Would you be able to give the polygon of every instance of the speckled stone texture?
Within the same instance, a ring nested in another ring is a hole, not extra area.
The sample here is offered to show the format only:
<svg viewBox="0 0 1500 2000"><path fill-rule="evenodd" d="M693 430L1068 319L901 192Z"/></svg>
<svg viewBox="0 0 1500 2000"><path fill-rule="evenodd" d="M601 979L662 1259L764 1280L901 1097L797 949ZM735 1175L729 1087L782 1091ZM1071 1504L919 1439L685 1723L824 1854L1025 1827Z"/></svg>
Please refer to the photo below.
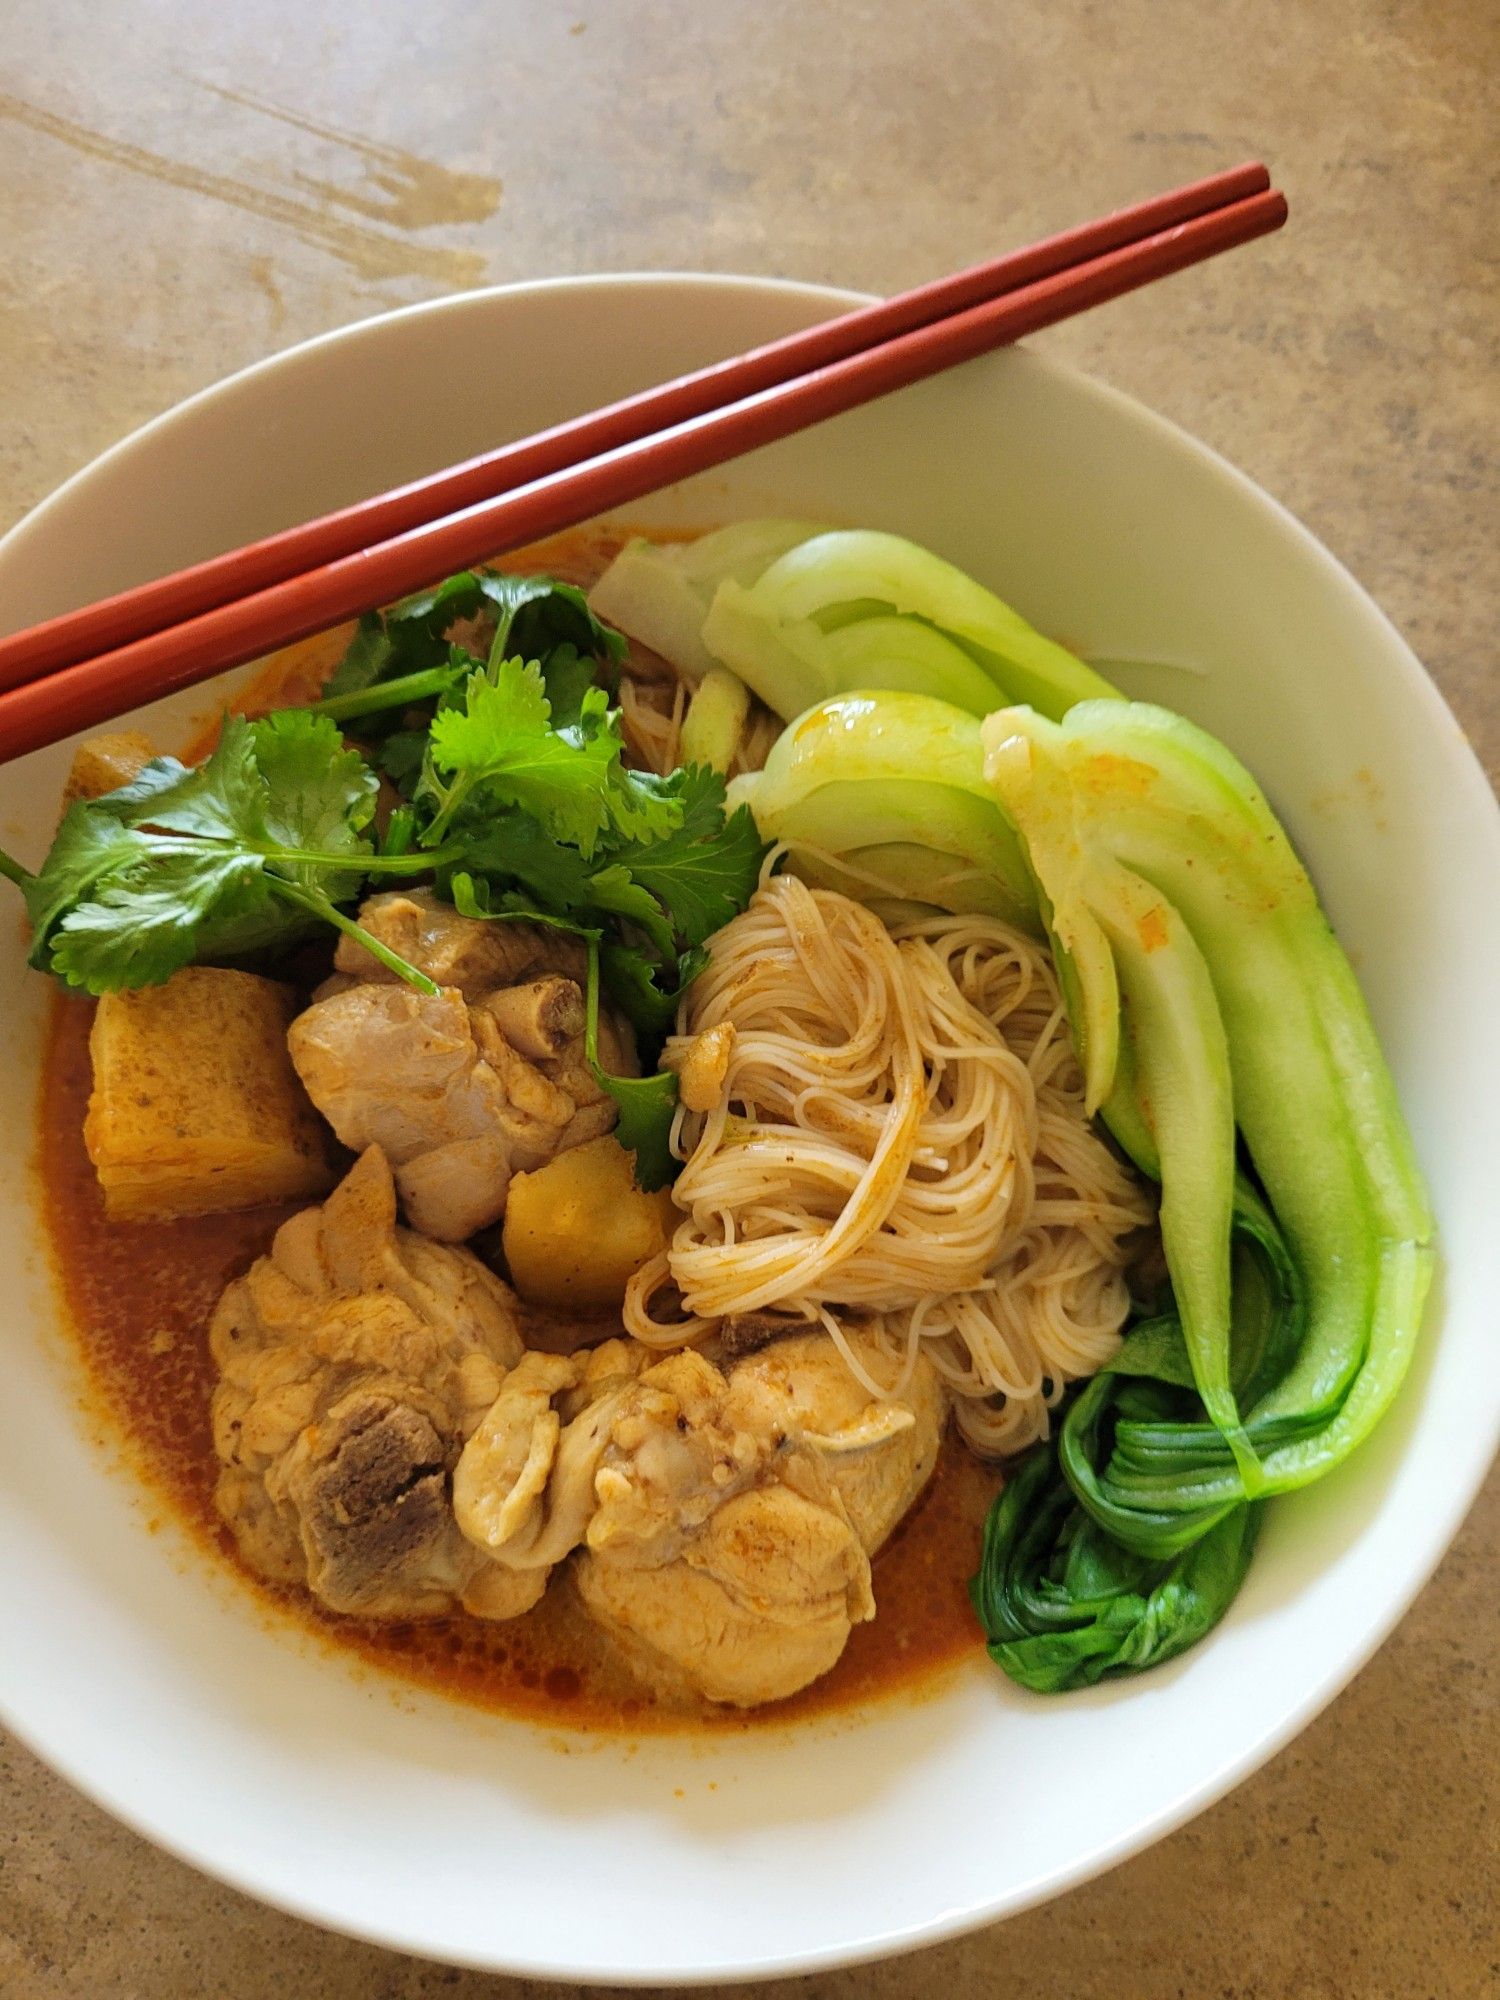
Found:
<svg viewBox="0 0 1500 2000"><path fill-rule="evenodd" d="M1253 153L1270 160L1294 208L1287 234L1045 336L1042 343L1139 396L1219 448L1288 504L1358 573L1425 659L1493 772L1500 753L1496 679L1497 263L1500 12L1485 0L906 0L567 0L367 0L359 9L259 0L221 9L163 0L148 10L52 0L3 8L0 42L0 521L9 522L125 430L232 369L324 328L460 285L594 269L704 266L893 289ZM1326 1715L1266 1770L1178 1836L1091 1886L1001 1928L885 1966L745 1992L965 2000L1477 2000L1500 1993L1496 1631L1500 1488L1494 1483L1400 1632ZM397 1959L265 1911L148 1848L13 1747L0 1760L0 1989L12 2000L517 1999L561 1991Z"/></svg>

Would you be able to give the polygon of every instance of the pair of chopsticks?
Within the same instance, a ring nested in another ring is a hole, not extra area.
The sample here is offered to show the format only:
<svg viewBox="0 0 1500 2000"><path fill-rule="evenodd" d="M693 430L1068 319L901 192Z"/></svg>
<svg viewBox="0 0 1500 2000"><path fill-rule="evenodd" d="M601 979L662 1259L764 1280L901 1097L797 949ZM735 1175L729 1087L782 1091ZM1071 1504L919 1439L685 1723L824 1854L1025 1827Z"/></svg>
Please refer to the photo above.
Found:
<svg viewBox="0 0 1500 2000"><path fill-rule="evenodd" d="M991 261L699 370L419 480L0 640L0 761L10 760L435 582L448 574L554 533L922 379L1278 228L1288 212L1263 165L1249 164L1178 189Z"/></svg>

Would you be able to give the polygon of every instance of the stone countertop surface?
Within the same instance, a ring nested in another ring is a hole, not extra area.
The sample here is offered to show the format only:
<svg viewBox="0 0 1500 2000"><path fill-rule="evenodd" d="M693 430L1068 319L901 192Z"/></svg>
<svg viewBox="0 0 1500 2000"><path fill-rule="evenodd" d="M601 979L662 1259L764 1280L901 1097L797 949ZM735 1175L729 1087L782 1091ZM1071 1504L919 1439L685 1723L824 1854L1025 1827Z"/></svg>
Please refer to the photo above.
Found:
<svg viewBox="0 0 1500 2000"><path fill-rule="evenodd" d="M263 0L221 10L170 0L144 10L54 0L5 10L0 126L0 526L133 426L235 368L339 323L464 286L587 270L666 267L782 274L887 292L1252 154L1269 160L1294 209L1288 233L1039 339L1204 437L1279 497L1355 571L1426 661L1492 773L1500 759L1495 531L1500 518L1495 139L1500 129L1500 14L1483 0L1229 0L845 0L843 5L713 0L368 0L359 10ZM1470 2000L1500 1992L1497 1677L1499 1484L1494 1482L1397 1635L1317 1723L1267 1768L1183 1831L1104 1878L1004 1926L876 1967L743 1990L748 1994L1083 2000ZM13 2000L407 2000L440 1995L504 2000L564 1991L397 1958L268 1911L154 1851L12 1745L0 1748L0 1989Z"/></svg>

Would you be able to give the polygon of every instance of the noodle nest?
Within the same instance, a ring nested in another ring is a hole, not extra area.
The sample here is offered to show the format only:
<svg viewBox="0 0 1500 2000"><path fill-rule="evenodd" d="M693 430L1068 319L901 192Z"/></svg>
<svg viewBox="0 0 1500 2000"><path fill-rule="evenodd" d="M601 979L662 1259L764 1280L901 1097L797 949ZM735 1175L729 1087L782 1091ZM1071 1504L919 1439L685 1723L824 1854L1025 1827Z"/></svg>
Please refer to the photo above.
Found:
<svg viewBox="0 0 1500 2000"><path fill-rule="evenodd" d="M673 1195L683 1214L668 1251L635 1274L625 1300L627 1330L658 1348L700 1337L725 1317L767 1311L821 1324L870 1393L899 1396L924 1352L948 1384L965 1439L984 1455L1004 1456L1047 1434L1050 1412L1069 1381L1096 1371L1115 1353L1128 1305L1126 1270L1153 1215L1143 1190L1090 1127L1054 970L1044 947L993 917L930 915L887 925L863 905L785 874L767 878L747 909L715 937L711 962L685 1001L665 1060L680 1066L698 1035L727 1023L733 1030L719 1102L708 1112L678 1108L672 1143L683 1164ZM843 1335L852 1321L873 1333L888 1365L877 1380Z"/></svg>

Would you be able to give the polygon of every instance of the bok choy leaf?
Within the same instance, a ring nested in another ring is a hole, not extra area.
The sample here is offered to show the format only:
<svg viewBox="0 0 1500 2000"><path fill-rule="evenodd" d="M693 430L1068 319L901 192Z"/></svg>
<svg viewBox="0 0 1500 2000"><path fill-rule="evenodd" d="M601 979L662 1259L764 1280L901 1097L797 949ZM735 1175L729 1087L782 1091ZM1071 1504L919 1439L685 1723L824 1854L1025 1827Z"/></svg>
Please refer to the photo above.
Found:
<svg viewBox="0 0 1500 2000"><path fill-rule="evenodd" d="M777 713L790 717L819 699L860 688L903 688L944 698L979 715L999 698L1028 703L1047 716L1061 715L1075 701L1111 696L1114 690L1085 664L1030 626L1018 613L953 565L897 535L845 529L816 536L781 555L750 587L727 581L716 594L701 635L709 653L733 670Z"/></svg>
<svg viewBox="0 0 1500 2000"><path fill-rule="evenodd" d="M1123 1543L1145 1554L1208 1532L1235 1503L1304 1486L1343 1461L1387 1410L1410 1361L1432 1265L1430 1213L1398 1104L1363 998L1302 866L1252 778L1218 742L1179 717L1145 704L1083 703L1057 725L1025 709L999 712L984 724L988 776L1021 837L1043 893L1083 1052L1089 1102L1155 1152L1162 1183L1163 1236L1193 1380L1204 1407L1092 1432L1084 1397L1063 1462L1081 1502ZM1306 1295L1305 1329L1272 1382L1255 1382L1253 1402L1234 1387L1229 1271L1236 1133L1257 1175Z"/></svg>
<svg viewBox="0 0 1500 2000"><path fill-rule="evenodd" d="M1027 702L1047 716L1061 716L1074 701L1112 696L1112 687L1083 662L1032 628L1018 613L953 565L897 535L865 530L820 531L802 522L745 521L683 546L628 545L590 594L591 607L661 653L695 682L717 665L728 669L785 721L832 697L859 690L894 690L926 694L981 717L1002 701Z"/></svg>
<svg viewBox="0 0 1500 2000"><path fill-rule="evenodd" d="M970 1590L993 1659L1013 1680L1039 1693L1053 1693L1088 1686L1108 1677L1143 1671L1190 1648L1220 1621L1242 1584L1253 1551L1260 1509L1249 1504L1232 1508L1207 1532L1170 1560L1155 1563L1108 1536L1078 1505L1058 1471L1056 1446L1047 1442L1032 1448L1009 1481L987 1520L980 1570Z"/></svg>
<svg viewBox="0 0 1500 2000"><path fill-rule="evenodd" d="M592 611L660 654L691 682L701 681L717 663L703 644L702 628L716 591L722 583L752 584L777 557L820 532L816 524L797 520L753 519L728 525L683 543L661 544L638 538L627 543L588 594Z"/></svg>
<svg viewBox="0 0 1500 2000"><path fill-rule="evenodd" d="M876 906L896 900L993 914L1035 933L1040 927L1035 889L1017 839L984 776L979 725L972 716L926 695L887 692L851 694L823 703L802 716L779 737L761 774L735 784L733 798L748 801L765 840L791 843L798 873L847 891Z"/></svg>

